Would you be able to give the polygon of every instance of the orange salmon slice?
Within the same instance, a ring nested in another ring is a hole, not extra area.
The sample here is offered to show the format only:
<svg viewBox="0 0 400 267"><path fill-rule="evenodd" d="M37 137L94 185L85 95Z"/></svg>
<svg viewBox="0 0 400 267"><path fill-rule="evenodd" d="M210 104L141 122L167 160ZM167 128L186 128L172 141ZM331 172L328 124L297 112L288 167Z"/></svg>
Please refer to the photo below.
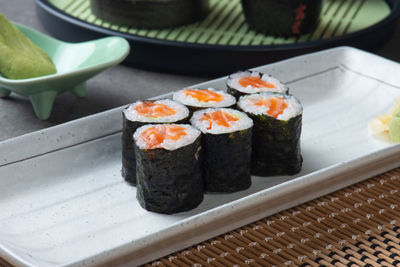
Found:
<svg viewBox="0 0 400 267"><path fill-rule="evenodd" d="M201 121L203 121L205 120L209 122L209 127L208 125L207 130L210 130L212 127L212 122L214 122L218 125L226 127L229 127L231 122L238 121L239 119L229 114L229 113L219 110L217 111L209 113L206 113L202 116Z"/></svg>
<svg viewBox="0 0 400 267"><path fill-rule="evenodd" d="M288 106L288 105L284 99L280 97L276 97L276 98L265 99L257 100L254 103L253 101L254 105L259 106L263 106L269 108L267 112L267 114L275 118L276 118L284 112L284 111Z"/></svg>
<svg viewBox="0 0 400 267"><path fill-rule="evenodd" d="M157 117L155 118L174 115L176 114L176 110L164 104L158 104L151 102L143 102L137 105L134 108L138 114L143 116L150 117Z"/></svg>
<svg viewBox="0 0 400 267"><path fill-rule="evenodd" d="M148 128L142 132L141 137L141 138L147 145L147 149L161 148L161 144L166 140L171 140L175 141L179 140L183 136L187 135L185 127L174 125L161 125L163 126L156 127L152 127Z"/></svg>
<svg viewBox="0 0 400 267"><path fill-rule="evenodd" d="M250 87L261 88L275 88L275 85L264 81L258 77L254 76L249 76L251 77L244 77L239 80L239 84L243 87L252 86Z"/></svg>
<svg viewBox="0 0 400 267"><path fill-rule="evenodd" d="M215 101L216 102L220 102L223 100L223 96L221 94L205 89L200 89L196 90L192 89L185 89L184 92L186 96L190 96L197 99L198 101L205 102Z"/></svg>

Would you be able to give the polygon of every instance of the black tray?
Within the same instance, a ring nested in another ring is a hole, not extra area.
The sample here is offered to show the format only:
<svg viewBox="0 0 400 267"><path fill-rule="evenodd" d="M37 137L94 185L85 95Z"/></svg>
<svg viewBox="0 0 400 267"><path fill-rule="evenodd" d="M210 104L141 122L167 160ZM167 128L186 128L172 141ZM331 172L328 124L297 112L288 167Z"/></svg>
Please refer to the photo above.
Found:
<svg viewBox="0 0 400 267"><path fill-rule="evenodd" d="M400 13L400 0L386 0L391 10L388 16L377 23L350 33L345 31L341 34L330 33L332 36L323 36L331 29L337 30L347 14L340 11L344 3L358 4L360 2L357 12L362 12L361 6L369 0L329 0L325 4L336 5L338 10L326 10L324 15L330 15L329 22L324 25L320 25L314 33L298 38L276 38L268 45L260 44L253 45L239 43L235 44L208 43L197 40L193 42L176 40L169 38L150 37L151 31L145 32L134 29L124 29L116 25L110 25L98 20L93 21L93 14L86 17L90 19L82 19L80 13L69 13L56 7L48 0L35 0L39 19L50 34L64 41L79 42L111 35L121 36L129 40L132 50L123 64L149 69L172 72L202 74L225 74L233 72L239 69L244 69L273 62L294 56L315 51L342 45L352 46L371 51L379 47L387 41L394 29L395 23ZM191 27L191 29L207 31L202 25L212 29L209 25L205 25L200 22L189 26L173 29L169 31L184 31ZM253 36L253 39L267 38L248 29L244 33ZM88 0L70 0L77 1L81 5L88 5ZM82 10L90 14L90 8L86 6ZM231 5L236 0L226 0ZM243 22L241 27L246 29L247 25ZM350 26L353 21L346 21ZM236 19L245 20L241 16ZM215 18L215 23L221 23ZM319 36L315 37L317 31Z"/></svg>

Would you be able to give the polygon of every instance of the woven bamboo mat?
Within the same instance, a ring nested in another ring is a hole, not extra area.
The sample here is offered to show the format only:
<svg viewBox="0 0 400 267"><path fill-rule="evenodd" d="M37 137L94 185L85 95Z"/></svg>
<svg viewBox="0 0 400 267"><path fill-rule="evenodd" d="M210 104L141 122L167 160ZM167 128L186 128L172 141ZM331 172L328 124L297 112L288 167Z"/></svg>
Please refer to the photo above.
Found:
<svg viewBox="0 0 400 267"><path fill-rule="evenodd" d="M143 266L191 266L195 267L206 266L400 266L400 168L399 168L330 194L250 224L149 263Z"/></svg>
<svg viewBox="0 0 400 267"><path fill-rule="evenodd" d="M47 1L56 7L55 12L62 12L70 15L72 19L77 19L89 23L93 26L109 29L130 35L184 43L192 43L214 45L229 45L233 46L242 45L258 46L263 45L268 45L291 44L338 37L365 29L386 18L390 13L390 8L387 2L383 0L329 0L323 1L323 7L318 25L312 33L303 35L298 38L284 38L260 34L249 28L244 16L240 0L210 0L210 11L207 17L200 22L170 29L164 29L160 30L156 29L151 30L132 28L106 22L99 19L92 13L89 0L49 0Z"/></svg>

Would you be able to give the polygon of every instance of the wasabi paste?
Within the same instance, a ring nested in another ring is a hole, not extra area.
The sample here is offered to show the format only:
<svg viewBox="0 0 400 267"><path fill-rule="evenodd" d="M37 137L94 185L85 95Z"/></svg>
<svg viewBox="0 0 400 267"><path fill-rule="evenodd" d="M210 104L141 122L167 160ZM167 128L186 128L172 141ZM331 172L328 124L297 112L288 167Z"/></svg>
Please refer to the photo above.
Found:
<svg viewBox="0 0 400 267"><path fill-rule="evenodd" d="M42 49L37 46L29 39L16 27L11 23L0 12L0 72L5 78L14 79L24 79L47 75L56 73L56 69L50 57Z"/></svg>
<svg viewBox="0 0 400 267"><path fill-rule="evenodd" d="M393 143L399 143L400 141L400 105L393 113L389 123L389 131L390 137Z"/></svg>

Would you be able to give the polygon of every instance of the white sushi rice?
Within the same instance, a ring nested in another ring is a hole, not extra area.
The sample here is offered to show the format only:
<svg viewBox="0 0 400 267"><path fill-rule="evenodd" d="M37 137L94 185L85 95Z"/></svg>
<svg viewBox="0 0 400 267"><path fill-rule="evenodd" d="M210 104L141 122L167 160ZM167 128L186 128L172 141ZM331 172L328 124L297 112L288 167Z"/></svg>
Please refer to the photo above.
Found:
<svg viewBox="0 0 400 267"><path fill-rule="evenodd" d="M242 71L231 75L228 77L227 84L230 87L243 93L250 94L262 92L271 92L282 93L286 94L288 92L288 88L277 79L269 75L265 74L255 71ZM239 80L245 77L260 77L264 81L275 86L275 88L267 88L269 87L262 88L258 88L250 86L250 85L245 87L241 86Z"/></svg>
<svg viewBox="0 0 400 267"><path fill-rule="evenodd" d="M163 143L160 144L161 148L172 151L191 144L200 136L201 132L197 129L190 125L186 124L148 124L137 129L134 134L133 137L137 146L143 150L148 148L147 144L142 138L142 133L149 128L155 127L161 131L163 127L167 127L180 126L185 128L186 135L183 136L177 141L165 139Z"/></svg>
<svg viewBox="0 0 400 267"><path fill-rule="evenodd" d="M209 108L207 109L201 110L194 112L190 121L192 125L204 133L218 134L222 134L245 130L253 126L253 121L244 113L237 110L232 109L228 108ZM213 121L211 125L211 129L207 129L210 127L210 122L207 120L201 120L204 114L214 112L220 110L225 112L234 117L240 120L230 122L230 127L227 127L219 125L214 122Z"/></svg>
<svg viewBox="0 0 400 267"><path fill-rule="evenodd" d="M288 105L282 114L278 115L277 120L288 120L298 115L302 114L303 109L299 101L295 97L291 95L271 93L258 93L260 94L255 94L243 96L239 98L238 105L240 109L248 113L251 113L257 115L261 115L261 114L269 116L267 112L268 112L269 108L265 106L258 106L253 103L257 101L265 99L265 100L273 98L283 98L287 105Z"/></svg>
<svg viewBox="0 0 400 267"><path fill-rule="evenodd" d="M155 104L163 104L175 110L176 112L175 114L170 116L156 117L149 117L138 114L134 107L141 104L146 101L138 101L130 105L125 109L123 111L127 120L134 121L149 123L167 123L176 122L184 119L189 116L189 111L187 107L170 99L165 99L161 100L154 101Z"/></svg>
<svg viewBox="0 0 400 267"><path fill-rule="evenodd" d="M186 95L185 90L189 89L196 90L202 90L204 89L192 88L188 88L177 91L173 95L173 99L176 101L188 106L204 108L213 107L229 107L235 104L237 102L236 101L235 97L225 92L226 91L217 90L213 88L208 88L207 90L220 94L223 98L223 100L219 102L215 101L208 101L210 102L201 101L189 95Z"/></svg>

